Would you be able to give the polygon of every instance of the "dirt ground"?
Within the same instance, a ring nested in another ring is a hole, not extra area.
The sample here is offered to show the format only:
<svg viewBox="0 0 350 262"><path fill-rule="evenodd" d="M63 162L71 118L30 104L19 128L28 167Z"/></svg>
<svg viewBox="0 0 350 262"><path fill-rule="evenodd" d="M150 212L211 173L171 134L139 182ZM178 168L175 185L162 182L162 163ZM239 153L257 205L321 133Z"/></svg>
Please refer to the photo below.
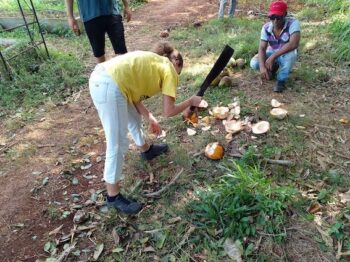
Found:
<svg viewBox="0 0 350 262"><path fill-rule="evenodd" d="M88 94L88 90L84 88L67 103L60 105L47 105L36 113L36 120L14 132L6 131L4 120L0 124L0 207L0 253L1 261L34 261L39 257L46 256L43 248L48 232L61 225L62 221L56 224L50 224L47 218L49 214L47 208L51 202L63 200L62 191L67 190L66 194L86 192L95 188L97 184L101 184L100 179L89 183L81 183L73 189L61 183L60 173L74 153L78 154L87 150L103 154L104 148L98 144L87 145L86 138L100 139L95 128L100 128L99 121ZM187 25L197 21L204 21L215 16L217 11L217 2L213 0L208 1L190 0L176 0L172 1L158 0L151 0L148 4L135 11L130 22L125 25L128 50L147 50L156 42L160 40L159 31L166 29L170 30L181 25ZM33 196L31 190L40 187L40 182L48 176L48 185L42 188L40 194ZM21 154L12 160L5 156L4 152L13 149ZM94 165L95 171L100 178L102 165ZM94 65L94 59L85 62Z"/></svg>
<svg viewBox="0 0 350 262"><path fill-rule="evenodd" d="M54 220L49 218L55 215L49 207L63 207L63 203L74 194L80 194L84 202L96 188L103 188L103 184L100 180L103 168L103 161L98 161L104 154L104 139L96 112L91 103L87 88L85 87L65 102L58 104L47 104L36 112L34 121L10 132L5 126L5 121L0 121L0 251L1 261L36 261L39 257L42 261L47 255L43 248L51 231L62 225L64 229L71 229L72 219ZM171 30L179 26L205 21L217 15L218 1L180 0L169 1L161 0L150 0L148 4L135 11L131 22L125 25L127 46L129 50L147 50L156 42L162 39L158 34L163 30ZM306 131L315 146L314 152L309 155L293 157L311 159L316 168L348 167L349 158L348 154L350 139L347 127L338 128L339 138L334 136L336 124L334 120L349 115L349 99L339 99L332 94L333 90L320 87L322 91L303 89L303 103L308 103L312 109L311 116L321 115L325 121L315 124L313 129ZM334 255L322 254L317 250L312 250L312 235L301 236L293 233L287 245L292 245L293 257L288 257L290 261L334 261ZM296 100L294 93L272 94L271 83L260 85L260 80L254 76L247 75L239 88L243 90L250 90L250 95L264 99L276 98L285 103ZM77 170L80 176L91 177L91 179L79 180L79 184L74 186L65 178L70 174L64 171L71 170L72 159L76 159L77 166L88 165L90 160L94 165L88 171ZM333 79L323 85L344 85L344 98L349 97L350 89L343 77ZM309 253L301 254L297 246L290 243L298 243L302 246L310 245ZM238 4L238 15L244 15L249 7ZM338 157L330 159L324 156L331 155L332 148L337 146ZM95 60L91 57L91 61L83 61L92 68ZM298 111L298 102L293 109L296 114L305 114ZM317 232L308 225L304 225L309 231ZM302 85L302 80L294 79L296 83ZM333 105L333 107L324 107L326 103ZM315 260L307 260L314 257L320 257ZM284 253L276 251L277 256ZM345 142L337 143L337 139ZM107 55L111 56L111 49Z"/></svg>

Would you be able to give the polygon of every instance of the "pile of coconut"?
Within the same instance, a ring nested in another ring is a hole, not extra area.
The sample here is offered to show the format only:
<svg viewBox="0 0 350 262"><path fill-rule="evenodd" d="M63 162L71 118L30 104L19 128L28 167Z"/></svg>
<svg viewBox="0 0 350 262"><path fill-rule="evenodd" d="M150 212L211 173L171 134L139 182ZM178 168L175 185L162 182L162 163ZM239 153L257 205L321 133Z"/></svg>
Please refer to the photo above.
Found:
<svg viewBox="0 0 350 262"><path fill-rule="evenodd" d="M235 68L243 69L246 63L245 59L239 58L237 59L231 58L227 65L224 69L220 74L220 75L213 80L211 84L213 86L220 86L233 87L238 86L240 82L239 78L235 74L234 72Z"/></svg>

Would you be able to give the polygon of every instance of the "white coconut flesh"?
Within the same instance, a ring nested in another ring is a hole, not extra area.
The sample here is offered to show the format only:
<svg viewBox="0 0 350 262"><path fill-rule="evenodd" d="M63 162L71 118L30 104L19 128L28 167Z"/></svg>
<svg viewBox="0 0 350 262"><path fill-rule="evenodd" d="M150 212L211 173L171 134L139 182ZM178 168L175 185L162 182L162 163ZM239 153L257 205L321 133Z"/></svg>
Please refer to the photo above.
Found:
<svg viewBox="0 0 350 262"><path fill-rule="evenodd" d="M189 128L187 128L187 132L188 136L192 136L196 134L196 130Z"/></svg>
<svg viewBox="0 0 350 262"><path fill-rule="evenodd" d="M275 108L279 107L283 104L281 103L277 100L276 99L272 99L271 102L271 106Z"/></svg>
<svg viewBox="0 0 350 262"><path fill-rule="evenodd" d="M214 107L212 111L214 117L218 119L223 119L227 118L227 117L229 113L229 108L227 107Z"/></svg>
<svg viewBox="0 0 350 262"><path fill-rule="evenodd" d="M206 100L202 99L198 107L201 108L207 108L208 106L208 102Z"/></svg>
<svg viewBox="0 0 350 262"><path fill-rule="evenodd" d="M252 132L255 134L263 134L267 132L270 128L270 126L269 122L265 121L261 121L257 123L252 126Z"/></svg>
<svg viewBox="0 0 350 262"><path fill-rule="evenodd" d="M223 123L225 127L226 132L231 133L236 133L242 131L244 127L243 128L243 123L241 121L231 120L229 121L227 121L223 122Z"/></svg>
<svg viewBox="0 0 350 262"><path fill-rule="evenodd" d="M273 108L270 112L270 114L274 117L278 119L283 119L287 116L288 112L288 111L282 108Z"/></svg>

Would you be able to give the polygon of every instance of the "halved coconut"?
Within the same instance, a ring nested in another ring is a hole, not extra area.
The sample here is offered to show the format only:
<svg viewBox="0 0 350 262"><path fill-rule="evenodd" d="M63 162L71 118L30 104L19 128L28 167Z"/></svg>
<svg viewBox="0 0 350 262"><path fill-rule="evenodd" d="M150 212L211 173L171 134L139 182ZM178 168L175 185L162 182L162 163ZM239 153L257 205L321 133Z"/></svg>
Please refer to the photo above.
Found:
<svg viewBox="0 0 350 262"><path fill-rule="evenodd" d="M270 126L269 122L265 121L261 121L257 123L252 126L252 130L253 134L263 134L267 132L270 128Z"/></svg>
<svg viewBox="0 0 350 262"><path fill-rule="evenodd" d="M202 99L198 107L199 110L203 110L207 108L208 106L208 102L203 99Z"/></svg>
<svg viewBox="0 0 350 262"><path fill-rule="evenodd" d="M288 111L282 108L273 108L270 112L271 115L275 118L280 119L280 120L285 118L287 116L288 112Z"/></svg>
<svg viewBox="0 0 350 262"><path fill-rule="evenodd" d="M281 103L277 100L276 99L272 99L271 101L271 105L274 109L275 108L279 107L283 104Z"/></svg>
<svg viewBox="0 0 350 262"><path fill-rule="evenodd" d="M221 146L218 142L214 142L207 145L205 149L205 156L209 158L210 159L214 160L218 160L222 158L224 154L224 150L223 146Z"/></svg>
<svg viewBox="0 0 350 262"><path fill-rule="evenodd" d="M223 123L225 127L226 132L234 134L235 133L237 133L244 129L244 127L241 121L231 120L229 121L223 121Z"/></svg>
<svg viewBox="0 0 350 262"><path fill-rule="evenodd" d="M227 118L228 114L229 114L229 110L228 107L214 107L212 110L212 112L213 116L217 119L223 119Z"/></svg>

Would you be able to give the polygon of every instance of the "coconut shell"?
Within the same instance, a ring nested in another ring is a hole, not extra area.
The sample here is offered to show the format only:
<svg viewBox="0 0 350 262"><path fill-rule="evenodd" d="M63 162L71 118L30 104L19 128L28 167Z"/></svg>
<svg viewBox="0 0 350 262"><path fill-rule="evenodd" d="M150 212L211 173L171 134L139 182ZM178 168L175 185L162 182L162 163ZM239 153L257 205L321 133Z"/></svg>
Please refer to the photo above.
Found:
<svg viewBox="0 0 350 262"><path fill-rule="evenodd" d="M252 126L252 130L253 134L263 134L267 132L270 128L270 126L269 122L265 121L261 121L257 123Z"/></svg>
<svg viewBox="0 0 350 262"><path fill-rule="evenodd" d="M218 142L214 142L207 145L205 149L205 156L213 160L217 160L221 159L224 155L224 150L223 146L221 146Z"/></svg>
<svg viewBox="0 0 350 262"><path fill-rule="evenodd" d="M287 116L288 112L288 111L282 108L273 108L270 112L270 113L274 118L282 120L283 119Z"/></svg>
<svg viewBox="0 0 350 262"><path fill-rule="evenodd" d="M277 100L276 99L272 99L271 101L271 105L274 109L275 108L279 107L283 104L281 103Z"/></svg>
<svg viewBox="0 0 350 262"><path fill-rule="evenodd" d="M222 120L226 118L227 118L228 114L229 114L229 110L228 107L215 107L212 109L212 113L213 115L216 119L220 119Z"/></svg>

